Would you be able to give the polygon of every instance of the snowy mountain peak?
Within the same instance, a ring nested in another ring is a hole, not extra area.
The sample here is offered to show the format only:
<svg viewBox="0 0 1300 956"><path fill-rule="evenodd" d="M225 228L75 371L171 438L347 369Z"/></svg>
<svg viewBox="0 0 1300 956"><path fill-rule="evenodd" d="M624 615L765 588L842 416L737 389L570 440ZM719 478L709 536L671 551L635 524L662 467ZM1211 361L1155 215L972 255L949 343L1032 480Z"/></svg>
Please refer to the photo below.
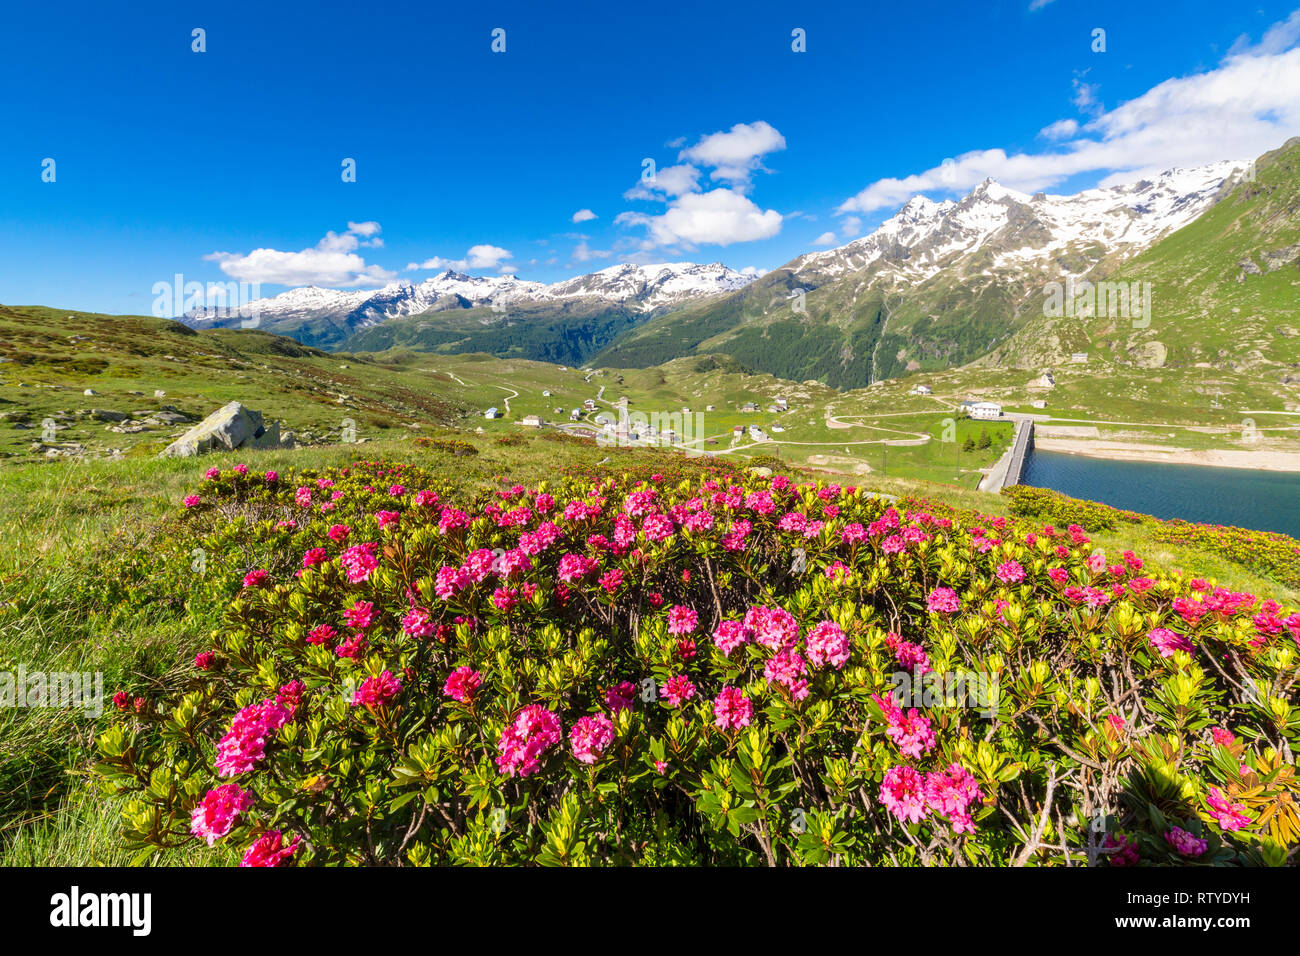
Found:
<svg viewBox="0 0 1300 956"><path fill-rule="evenodd" d="M357 331L391 319L434 311L467 307L553 304L571 300L585 300L646 312L690 300L734 291L753 281L753 275L743 274L718 263L702 265L686 262L647 264L620 263L593 273L550 284L519 279L516 275L474 276L449 269L420 281L397 280L374 290L336 290L311 286L291 290L250 303L241 311L260 315L267 326L288 319L327 318ZM187 322L199 328L233 323L228 317L199 310L186 315Z"/></svg>
<svg viewBox="0 0 1300 956"><path fill-rule="evenodd" d="M914 196L872 233L839 247L798 257L787 268L822 282L875 265L907 281L924 281L964 256L987 249L994 251L993 268L1051 261L1074 242L1095 243L1126 256L1141 251L1157 239L1189 223L1212 205L1225 181L1248 164L1238 161L1227 161L1186 169L1173 167L1145 179L1087 190L1073 195L1025 194L987 177L959 201L935 202L922 195Z"/></svg>

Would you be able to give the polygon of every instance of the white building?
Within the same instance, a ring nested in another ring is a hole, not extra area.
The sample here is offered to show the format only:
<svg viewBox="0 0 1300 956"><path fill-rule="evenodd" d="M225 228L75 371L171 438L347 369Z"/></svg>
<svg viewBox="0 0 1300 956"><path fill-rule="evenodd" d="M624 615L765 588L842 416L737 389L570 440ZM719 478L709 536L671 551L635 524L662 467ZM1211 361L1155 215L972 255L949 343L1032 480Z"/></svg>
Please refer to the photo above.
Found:
<svg viewBox="0 0 1300 956"><path fill-rule="evenodd" d="M1002 417L1002 409L999 404L991 402L984 401L972 404L969 409L972 418L982 420L994 420Z"/></svg>
<svg viewBox="0 0 1300 956"><path fill-rule="evenodd" d="M484 415L485 419L493 420L499 417L499 410L495 407L491 407L485 411Z"/></svg>
<svg viewBox="0 0 1300 956"><path fill-rule="evenodd" d="M922 395L929 395L933 393L930 387L925 385L917 385L912 391L913 394Z"/></svg>
<svg viewBox="0 0 1300 956"><path fill-rule="evenodd" d="M534 414L525 416L522 420L522 424L526 426L540 428L544 422L539 416Z"/></svg>
<svg viewBox="0 0 1300 956"><path fill-rule="evenodd" d="M581 416L581 409L573 408L570 413L570 421L576 421L580 420Z"/></svg>

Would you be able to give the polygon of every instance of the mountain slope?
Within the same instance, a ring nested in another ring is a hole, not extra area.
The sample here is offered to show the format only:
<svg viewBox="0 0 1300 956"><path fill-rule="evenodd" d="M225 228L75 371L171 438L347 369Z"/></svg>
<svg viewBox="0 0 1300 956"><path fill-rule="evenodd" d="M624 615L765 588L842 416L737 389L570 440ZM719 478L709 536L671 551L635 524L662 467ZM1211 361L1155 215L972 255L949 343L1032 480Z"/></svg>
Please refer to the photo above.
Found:
<svg viewBox="0 0 1300 956"><path fill-rule="evenodd" d="M1032 367L1059 364L1072 353L1089 353L1089 366L1105 363L1142 368L1197 367L1246 373L1278 385L1300 384L1300 137L1257 160L1254 181L1236 181L1210 211L1117 269L1108 280L1126 283L1150 283L1152 305L1149 326L1144 317L1081 315L1072 318L1033 315L1020 331L980 364Z"/></svg>
<svg viewBox="0 0 1300 956"><path fill-rule="evenodd" d="M1083 192L1073 196L1025 195L987 180L960 201L935 202L917 196L870 235L839 248L801 256L739 292L654 320L620 337L594 361L621 366L653 364L690 352L724 352L751 366L796 380L815 378L845 389L916 371L956 367L997 349L1024 323L1047 282L1103 276L1153 242L1196 219L1215 203L1225 182L1245 163L1225 162L1190 170L1172 169L1153 180Z"/></svg>

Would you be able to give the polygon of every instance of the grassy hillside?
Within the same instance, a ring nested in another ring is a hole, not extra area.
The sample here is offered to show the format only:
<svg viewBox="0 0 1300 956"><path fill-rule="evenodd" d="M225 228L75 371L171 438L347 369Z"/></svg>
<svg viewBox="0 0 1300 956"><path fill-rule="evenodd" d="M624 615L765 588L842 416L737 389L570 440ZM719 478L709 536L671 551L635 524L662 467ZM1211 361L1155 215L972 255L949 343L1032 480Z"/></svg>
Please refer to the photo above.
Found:
<svg viewBox="0 0 1300 956"><path fill-rule="evenodd" d="M582 365L621 333L645 321L645 315L620 308L596 308L570 303L557 307L514 307L502 315L485 308L443 311L391 320L350 335L341 346L347 351L382 351L395 347L442 354L486 353L505 358L522 358L559 364Z"/></svg>
<svg viewBox="0 0 1300 956"><path fill-rule="evenodd" d="M985 364L1031 367L1059 364L1074 352L1088 353L1090 366L1095 370L1168 369L1167 382L1204 371L1227 382L1254 382L1294 402L1300 376L1300 146L1300 137L1258 160L1254 180L1236 183L1207 213L1116 270L1107 280L1126 283L1150 283L1152 294L1150 325L1136 328L1134 317L1086 316L1070 319L1035 316L1011 341L991 355Z"/></svg>

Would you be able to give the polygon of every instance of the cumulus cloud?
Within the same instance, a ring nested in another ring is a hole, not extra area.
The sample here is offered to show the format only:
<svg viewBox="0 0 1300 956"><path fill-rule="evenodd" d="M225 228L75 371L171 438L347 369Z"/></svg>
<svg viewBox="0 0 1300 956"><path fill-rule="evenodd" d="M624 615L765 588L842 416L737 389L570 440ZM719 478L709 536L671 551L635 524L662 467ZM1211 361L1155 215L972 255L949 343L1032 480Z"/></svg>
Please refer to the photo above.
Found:
<svg viewBox="0 0 1300 956"><path fill-rule="evenodd" d="M584 208L579 210L572 215L572 223L579 223L594 220L598 218L596 214L590 209Z"/></svg>
<svg viewBox="0 0 1300 956"><path fill-rule="evenodd" d="M837 241L836 234L832 231L827 231L811 242L815 246L833 246Z"/></svg>
<svg viewBox="0 0 1300 956"><path fill-rule="evenodd" d="M624 198L663 201L665 197L673 197L697 190L700 170L688 163L656 169L651 178L643 178L631 189L624 193Z"/></svg>
<svg viewBox="0 0 1300 956"><path fill-rule="evenodd" d="M732 189L719 188L708 192L686 194L673 201L662 215L652 216L635 213L622 213L615 221L647 227L649 239L656 245L667 245L675 243L725 245L768 238L780 232L783 216L775 210L762 210L747 197Z"/></svg>
<svg viewBox="0 0 1300 956"><path fill-rule="evenodd" d="M486 270L495 269L506 271L515 267L504 261L512 258L512 252L503 248L487 244L471 246L464 258L458 259L448 259L440 257L433 257L421 263L409 263L406 271L427 270L439 270L449 269L461 272L472 270Z"/></svg>
<svg viewBox="0 0 1300 956"><path fill-rule="evenodd" d="M1043 152L1009 154L1000 148L971 151L950 162L905 177L879 179L840 204L838 214L863 213L898 206L915 194L930 191L965 192L989 176L1006 185L1029 193L1044 190L1078 174L1102 174L1101 185L1129 182L1174 166L1196 166L1223 160L1251 160L1300 132L1300 21L1296 15L1270 29L1256 46L1238 45L1216 68L1189 76L1167 79L1139 96L1072 128L1066 119L1044 128L1063 138ZM1089 107L1096 100L1089 87Z"/></svg>
<svg viewBox="0 0 1300 956"><path fill-rule="evenodd" d="M711 178L740 186L748 185L752 171L761 168L761 158L768 153L785 149L786 141L781 133L764 120L752 124L737 123L727 132L718 132L704 136L693 146L682 150L678 159L712 168Z"/></svg>
<svg viewBox="0 0 1300 956"><path fill-rule="evenodd" d="M328 232L314 247L294 252L264 247L246 253L215 252L204 256L204 260L216 262L225 274L239 281L291 286L314 285L328 287L355 286L380 286L396 279L396 274L377 265L367 265L363 257L355 251L361 245L377 247L383 244L378 237L381 228L378 222L348 223L348 230L342 233Z"/></svg>

